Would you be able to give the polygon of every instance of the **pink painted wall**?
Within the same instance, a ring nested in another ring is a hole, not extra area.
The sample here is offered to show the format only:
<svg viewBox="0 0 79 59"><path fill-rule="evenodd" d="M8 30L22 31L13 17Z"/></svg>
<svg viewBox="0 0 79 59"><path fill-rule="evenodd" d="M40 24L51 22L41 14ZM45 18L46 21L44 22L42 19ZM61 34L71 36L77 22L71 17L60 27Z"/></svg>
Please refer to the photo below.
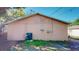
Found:
<svg viewBox="0 0 79 59"><path fill-rule="evenodd" d="M17 21L10 24L8 24L8 40L24 40L25 36L25 33L30 32L34 33L33 34L33 39L36 39L41 40L39 39L44 40L67 40L68 39L67 36L67 24L66 24L53 20L50 19L42 16L37 15L35 16L34 16L27 18L23 20ZM42 30L44 31L41 31Z"/></svg>
<svg viewBox="0 0 79 59"><path fill-rule="evenodd" d="M59 40L68 40L68 36L67 27L69 25L65 24L55 21L53 21L53 38Z"/></svg>
<svg viewBox="0 0 79 59"><path fill-rule="evenodd" d="M15 23L17 22L9 24L7 30L8 28L7 33L7 39L10 40L24 40L24 24L23 24L20 22Z"/></svg>

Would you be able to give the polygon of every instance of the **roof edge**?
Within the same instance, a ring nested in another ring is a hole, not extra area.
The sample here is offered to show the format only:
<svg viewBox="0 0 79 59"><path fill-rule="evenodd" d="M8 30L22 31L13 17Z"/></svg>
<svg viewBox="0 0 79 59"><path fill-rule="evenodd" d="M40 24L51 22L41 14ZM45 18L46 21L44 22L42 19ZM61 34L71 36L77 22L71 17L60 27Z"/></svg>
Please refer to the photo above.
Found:
<svg viewBox="0 0 79 59"><path fill-rule="evenodd" d="M14 22L20 20L31 17L32 16L36 15L40 15L48 18L53 19L59 22L61 22L65 24L70 24L70 23L60 20L58 20L58 19L47 16L40 13L37 13L27 16L20 18L16 19L12 21L10 21L4 24L9 24Z"/></svg>
<svg viewBox="0 0 79 59"><path fill-rule="evenodd" d="M44 15L40 13L35 13L38 15L44 16L55 20L66 24L71 24L68 22L64 22L66 21L59 20L55 18Z"/></svg>

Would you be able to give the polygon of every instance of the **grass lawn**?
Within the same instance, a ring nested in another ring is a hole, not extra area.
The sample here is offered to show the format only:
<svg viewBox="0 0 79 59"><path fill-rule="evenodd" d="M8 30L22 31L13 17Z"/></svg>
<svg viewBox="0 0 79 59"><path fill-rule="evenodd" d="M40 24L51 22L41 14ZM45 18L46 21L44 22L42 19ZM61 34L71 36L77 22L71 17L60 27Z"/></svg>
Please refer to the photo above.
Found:
<svg viewBox="0 0 79 59"><path fill-rule="evenodd" d="M33 41L29 40L27 40L24 42L26 46L32 46L30 45L35 46L45 46L49 44L47 41L39 40L31 40Z"/></svg>
<svg viewBox="0 0 79 59"><path fill-rule="evenodd" d="M21 51L19 50L24 51L69 51L68 45L69 46L67 41L51 41L37 40L26 40L22 42L19 42L17 45L12 47L11 50L12 52L12 50Z"/></svg>
<svg viewBox="0 0 79 59"><path fill-rule="evenodd" d="M25 46L53 46L57 44L63 45L63 46L67 47L68 46L68 42L66 41L50 41L38 40L27 40L24 42Z"/></svg>

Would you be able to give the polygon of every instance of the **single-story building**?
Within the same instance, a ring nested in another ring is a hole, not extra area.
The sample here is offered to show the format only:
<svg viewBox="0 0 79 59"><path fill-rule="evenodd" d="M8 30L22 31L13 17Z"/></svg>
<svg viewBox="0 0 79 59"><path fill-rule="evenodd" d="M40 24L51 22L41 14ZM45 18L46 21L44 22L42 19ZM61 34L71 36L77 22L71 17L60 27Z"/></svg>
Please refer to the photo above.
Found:
<svg viewBox="0 0 79 59"><path fill-rule="evenodd" d="M7 25L8 25L7 28L7 39L10 40L18 40L16 41L21 40L25 40L26 34L27 33L32 33L33 37L33 39L42 40L68 40L67 27L69 23L62 21L59 20L54 18L48 17L48 16L37 13L29 16L27 16L23 18L18 19L13 21L8 22Z"/></svg>
<svg viewBox="0 0 79 59"><path fill-rule="evenodd" d="M73 38L78 38L79 40L79 25L72 25L74 26L69 26L68 29L68 35Z"/></svg>

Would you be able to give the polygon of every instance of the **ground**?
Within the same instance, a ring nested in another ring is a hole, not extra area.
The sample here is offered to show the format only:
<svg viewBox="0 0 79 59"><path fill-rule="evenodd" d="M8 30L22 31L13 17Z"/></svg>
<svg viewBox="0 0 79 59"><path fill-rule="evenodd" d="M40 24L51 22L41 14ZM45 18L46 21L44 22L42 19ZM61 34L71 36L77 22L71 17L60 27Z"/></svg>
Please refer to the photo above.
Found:
<svg viewBox="0 0 79 59"><path fill-rule="evenodd" d="M16 45L11 48L11 50L13 50L17 51L15 50L20 51L18 50L27 51L69 51L70 49L68 46L68 42L64 41L50 41L36 40L30 40L32 41L26 40L28 41L20 42Z"/></svg>
<svg viewBox="0 0 79 59"><path fill-rule="evenodd" d="M13 41L9 41L5 38L7 38L6 33L2 33L4 34L0 34L0 51L9 51L11 46L16 44L17 43Z"/></svg>
<svg viewBox="0 0 79 59"><path fill-rule="evenodd" d="M42 41L30 41L29 43L28 41L19 41L19 42L16 42L16 41L9 41L6 38L8 37L6 35L5 33L0 35L0 51L71 51L71 50L76 51L76 50L79 51L79 44L75 43L76 44L76 46L75 45L76 49L71 48L73 47L73 44L70 44L70 42L64 42L62 41L61 43L60 41L49 41L49 42L44 42L44 41L42 42ZM40 44L41 44L41 45ZM72 47L71 46L72 46Z"/></svg>

